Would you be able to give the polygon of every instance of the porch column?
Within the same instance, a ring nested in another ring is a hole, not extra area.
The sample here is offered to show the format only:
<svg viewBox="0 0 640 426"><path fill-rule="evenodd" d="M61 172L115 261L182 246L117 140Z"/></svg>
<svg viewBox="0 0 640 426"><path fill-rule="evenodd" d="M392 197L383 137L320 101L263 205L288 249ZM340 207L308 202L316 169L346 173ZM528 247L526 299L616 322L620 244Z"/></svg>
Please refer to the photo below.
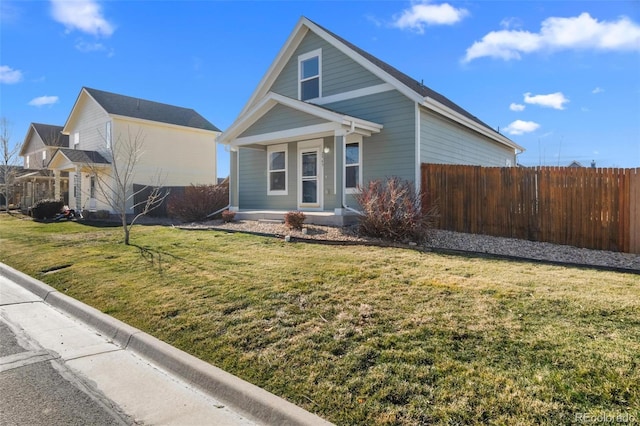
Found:
<svg viewBox="0 0 640 426"><path fill-rule="evenodd" d="M60 176L61 172L54 170L53 169L54 179L54 199L59 200L61 199L61 183Z"/></svg>
<svg viewBox="0 0 640 426"><path fill-rule="evenodd" d="M239 152L239 148L235 148L230 151L229 191L229 201L231 206L230 209L237 211L239 208L239 196L238 192L239 184Z"/></svg>
<svg viewBox="0 0 640 426"><path fill-rule="evenodd" d="M343 206L344 197L343 170L344 172L343 157L344 157L343 150L344 146L343 141L344 136L336 134L334 141L335 169L335 173L336 183L335 181L336 194L340 207L336 209L336 214L341 215L345 213Z"/></svg>

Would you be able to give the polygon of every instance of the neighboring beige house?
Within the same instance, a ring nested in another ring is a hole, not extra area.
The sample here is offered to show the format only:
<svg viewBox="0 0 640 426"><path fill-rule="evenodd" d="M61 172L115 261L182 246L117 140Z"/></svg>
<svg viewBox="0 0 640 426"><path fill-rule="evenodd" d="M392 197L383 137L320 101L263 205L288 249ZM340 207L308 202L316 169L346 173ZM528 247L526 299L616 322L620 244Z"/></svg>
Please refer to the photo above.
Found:
<svg viewBox="0 0 640 426"><path fill-rule="evenodd" d="M23 159L23 166L24 170L16 179L16 183L21 186L21 197L19 201L20 205L23 209L28 209L40 200L54 198L55 194L54 185L54 172L48 169L48 163L59 148L68 146L68 136L62 134L62 126L37 123L31 123L20 150L19 154ZM59 182L62 194L68 194L68 173L62 172L59 177Z"/></svg>
<svg viewBox="0 0 640 426"><path fill-rule="evenodd" d="M56 174L56 199L61 197L58 175L62 172L69 172L70 191L68 203L71 209L92 211L105 210L115 213L98 190L96 173L103 173L109 178L113 176L113 152L118 153L114 163L121 167L129 159L117 149L129 141L142 140L143 149L128 189L130 193L135 185L159 185L170 187L217 183L216 164L216 137L220 134L220 130L192 109L184 108L83 87L61 132L68 137L68 146L57 150L48 165ZM131 201L128 208L133 212Z"/></svg>

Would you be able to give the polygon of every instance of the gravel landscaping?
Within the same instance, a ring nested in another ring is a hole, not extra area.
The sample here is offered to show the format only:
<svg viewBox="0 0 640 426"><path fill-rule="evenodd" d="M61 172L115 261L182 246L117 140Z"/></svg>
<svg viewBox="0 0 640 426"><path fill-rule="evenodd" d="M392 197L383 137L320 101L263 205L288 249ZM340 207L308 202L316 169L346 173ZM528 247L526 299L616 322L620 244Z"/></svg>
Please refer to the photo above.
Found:
<svg viewBox="0 0 640 426"><path fill-rule="evenodd" d="M430 240L424 245L425 249L440 249L475 252L524 258L537 260L632 270L640 272L640 255L607 251L587 249L555 244L483 235L462 233L440 230L433 230ZM241 220L228 223L220 221L212 221L204 223L195 223L179 226L183 229L213 229L257 233L282 237L289 236L295 239L304 240L317 240L335 242L381 244L381 240L357 236L356 227L336 227L313 225L305 225L302 231L290 230L283 224L278 222Z"/></svg>

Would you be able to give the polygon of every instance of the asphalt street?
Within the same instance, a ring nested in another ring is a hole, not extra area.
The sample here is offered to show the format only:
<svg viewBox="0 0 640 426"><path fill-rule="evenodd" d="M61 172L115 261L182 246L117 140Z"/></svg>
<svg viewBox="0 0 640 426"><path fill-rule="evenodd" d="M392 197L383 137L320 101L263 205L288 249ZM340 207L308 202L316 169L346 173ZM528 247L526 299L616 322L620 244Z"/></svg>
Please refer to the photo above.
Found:
<svg viewBox="0 0 640 426"><path fill-rule="evenodd" d="M121 425L132 424L135 422L83 377L71 370L54 354L41 347L14 324L10 324L5 319L0 317L0 393L0 425L31 425L35 426L87 424L98 425Z"/></svg>

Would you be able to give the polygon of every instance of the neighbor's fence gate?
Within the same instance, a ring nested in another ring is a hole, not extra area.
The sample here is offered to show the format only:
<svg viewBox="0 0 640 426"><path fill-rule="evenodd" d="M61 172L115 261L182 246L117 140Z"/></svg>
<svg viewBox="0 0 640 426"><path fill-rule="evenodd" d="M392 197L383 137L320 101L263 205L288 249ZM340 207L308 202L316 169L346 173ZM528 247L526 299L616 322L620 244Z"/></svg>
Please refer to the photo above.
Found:
<svg viewBox="0 0 640 426"><path fill-rule="evenodd" d="M524 168L520 167L504 168L431 164L422 164L421 171L423 196L426 203L437 203L439 211L436 228L460 232L484 234L571 245L585 248L640 253L640 169L606 169L550 167Z"/></svg>

